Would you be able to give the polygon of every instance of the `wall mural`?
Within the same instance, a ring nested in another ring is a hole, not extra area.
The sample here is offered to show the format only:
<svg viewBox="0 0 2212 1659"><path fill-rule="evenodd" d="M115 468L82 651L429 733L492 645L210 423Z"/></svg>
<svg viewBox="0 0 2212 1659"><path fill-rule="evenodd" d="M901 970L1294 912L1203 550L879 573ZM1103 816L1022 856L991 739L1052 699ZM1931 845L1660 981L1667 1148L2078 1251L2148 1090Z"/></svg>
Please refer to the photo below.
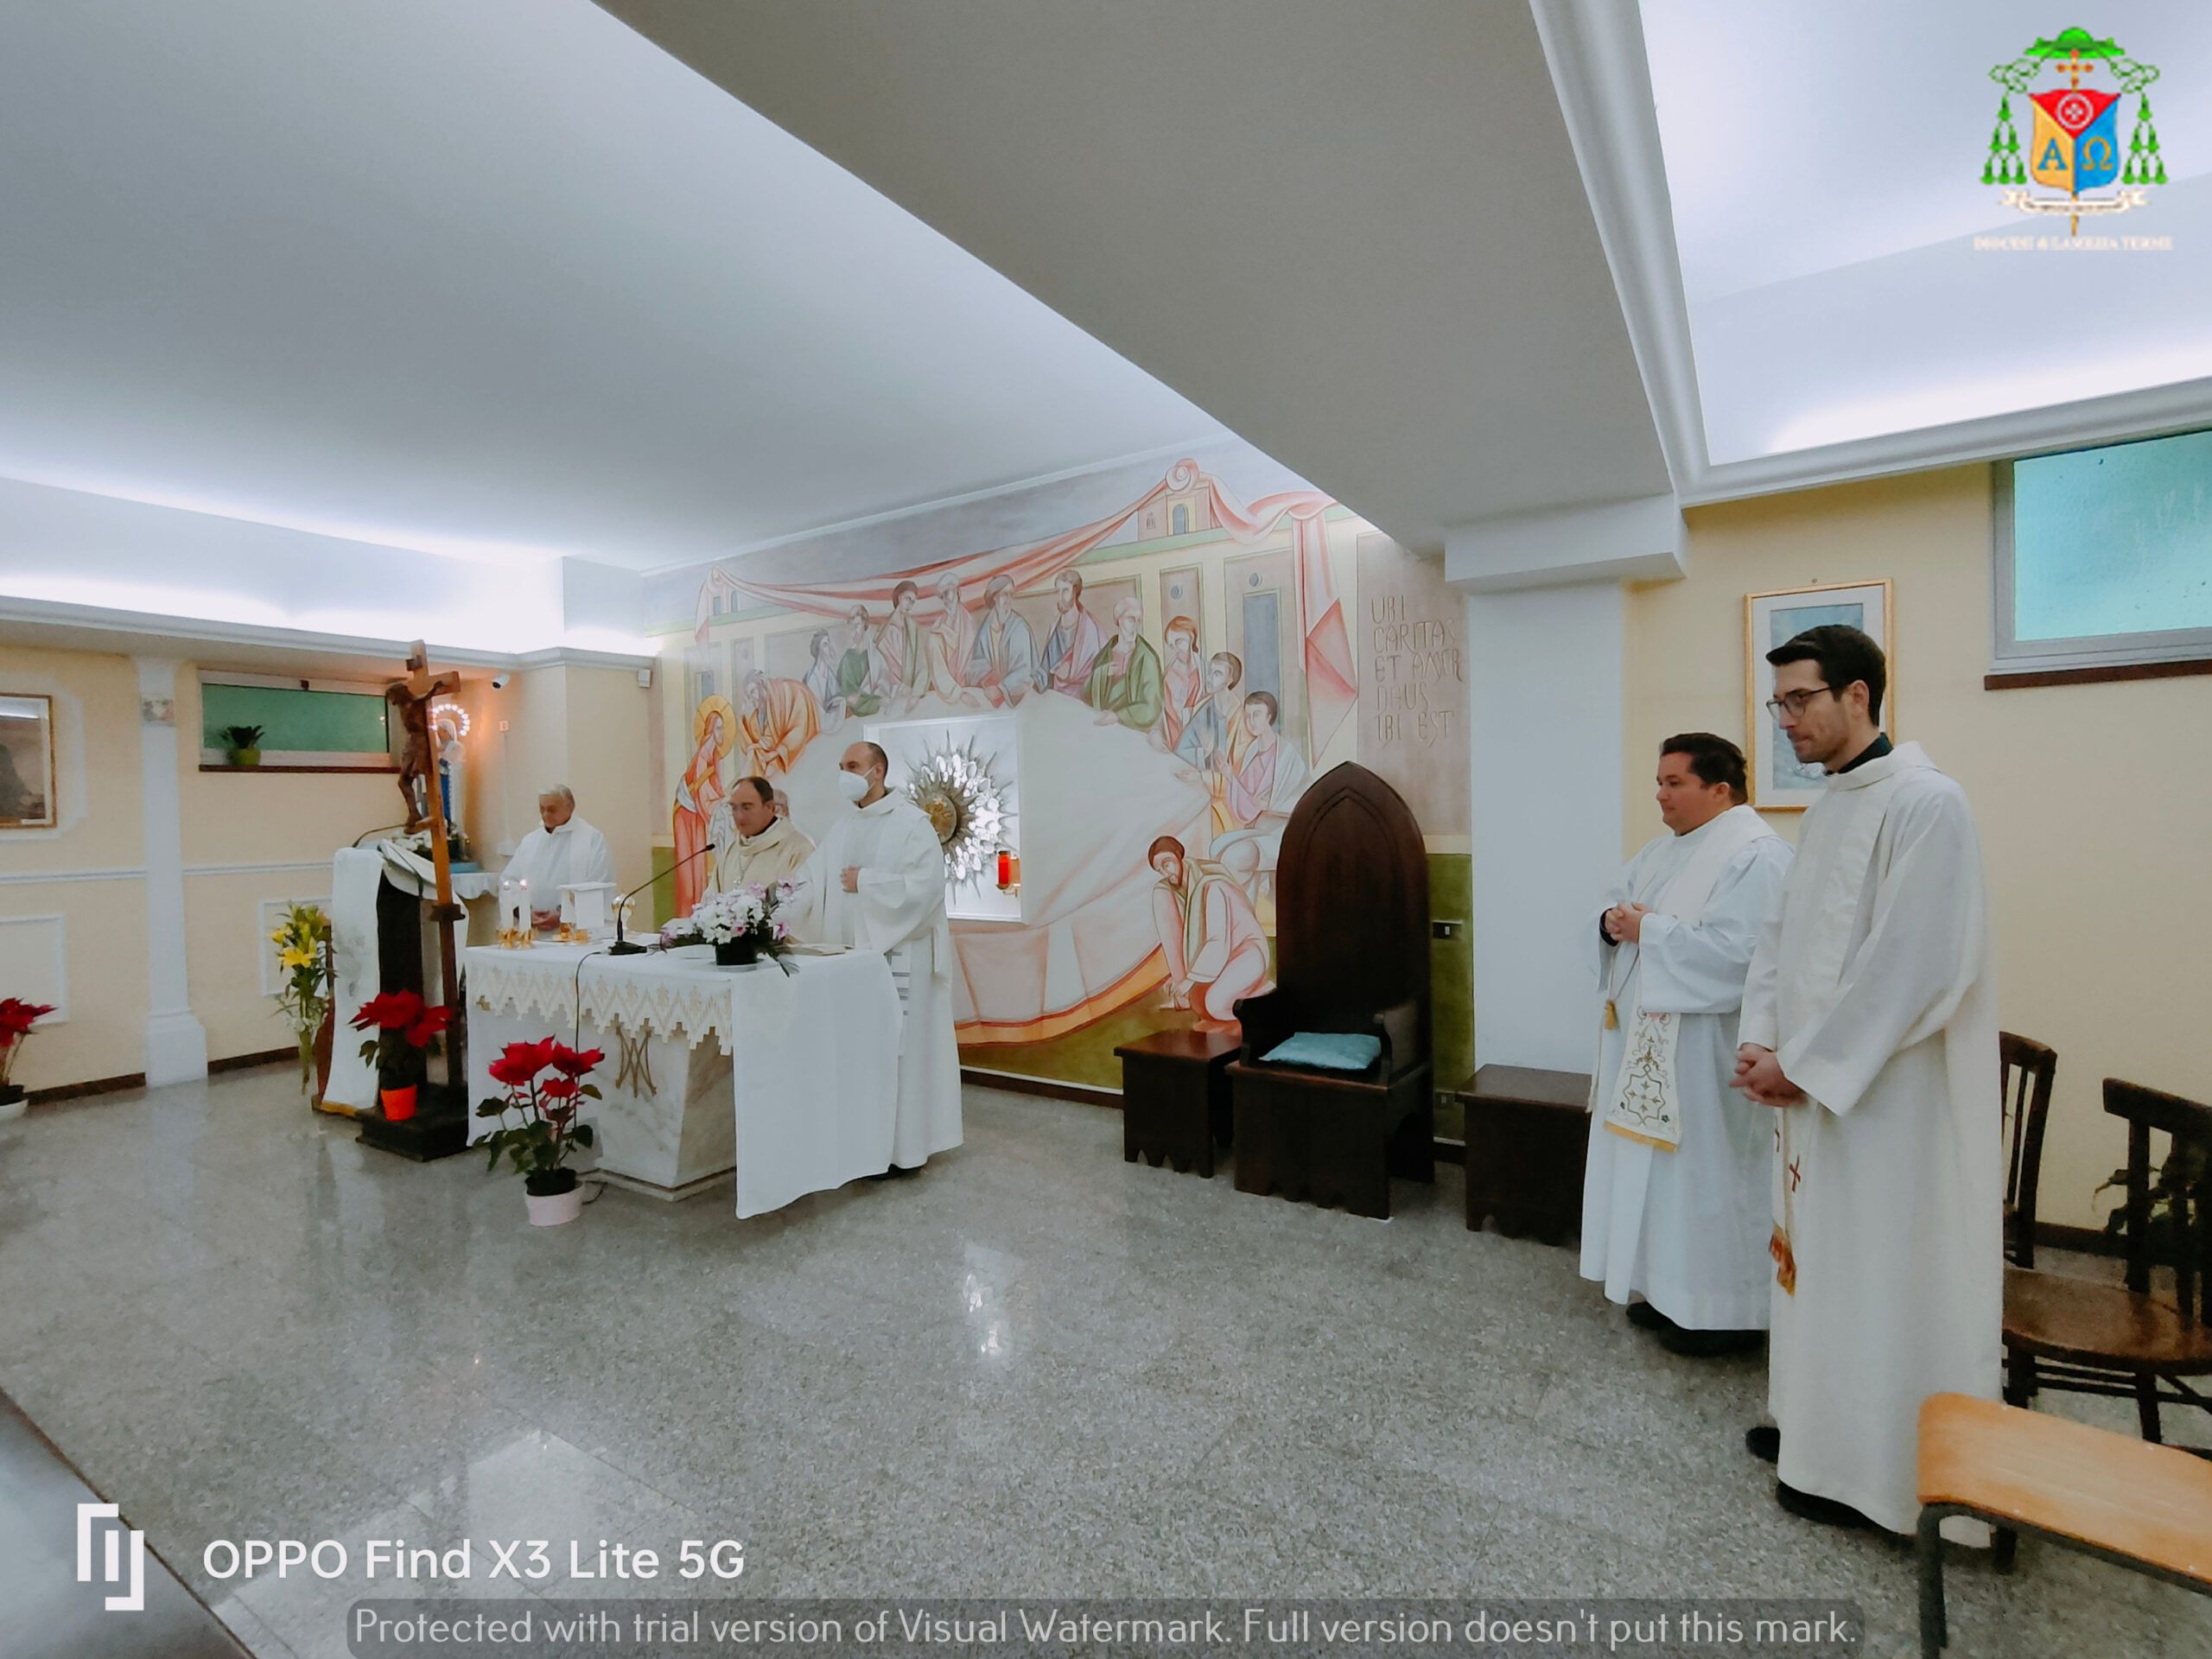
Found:
<svg viewBox="0 0 2212 1659"><path fill-rule="evenodd" d="M1112 1082L1111 1044L1171 1024L1234 1028L1233 1002L1271 984L1274 868L1289 814L1314 776L1356 753L1393 775L1372 748L1400 749L1398 724L1380 745L1353 642L1351 593L1384 548L1407 568L1427 570L1317 491L1279 488L1245 500L1195 461L1180 461L1114 511L1039 537L912 563L918 520L899 526L903 563L878 574L807 582L767 582L735 560L694 572L690 626L667 647L682 669L665 675L673 858L704 848L736 778L763 774L785 792L798 827L817 836L839 809L833 772L853 738L981 719L1011 728L1020 786L1020 898L955 921L957 1036L973 1065L1028 1050L1015 1069ZM687 912L706 885L703 859L674 874L676 912ZM1032 527L1049 527L1068 494L1050 486L1024 505ZM1420 730L1465 741L1442 708ZM1465 788L1453 822L1427 826L1434 835L1465 835ZM1401 786L1409 791L1429 756L1408 752ZM1362 628L1404 646L1408 632Z"/></svg>

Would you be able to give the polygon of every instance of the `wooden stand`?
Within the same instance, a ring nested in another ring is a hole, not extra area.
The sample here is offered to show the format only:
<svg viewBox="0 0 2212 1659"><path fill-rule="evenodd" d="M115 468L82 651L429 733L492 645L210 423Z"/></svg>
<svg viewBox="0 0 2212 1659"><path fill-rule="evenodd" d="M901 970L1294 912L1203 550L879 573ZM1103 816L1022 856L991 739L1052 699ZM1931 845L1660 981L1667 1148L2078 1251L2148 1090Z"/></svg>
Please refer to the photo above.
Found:
<svg viewBox="0 0 2212 1659"><path fill-rule="evenodd" d="M1465 1225L1479 1230L1485 1216L1496 1216L1500 1231L1511 1237L1531 1234L1548 1244L1573 1243L1580 1236L1582 1190L1590 1130L1589 1075L1498 1065L1483 1065L1458 1092L1465 1119Z"/></svg>
<svg viewBox="0 0 2212 1659"><path fill-rule="evenodd" d="M1142 1156L1154 1167L1166 1161L1180 1173L1192 1171L1210 1179L1215 1170L1215 1145L1230 1140L1230 1092L1227 1069L1240 1050L1240 1037L1233 1033L1172 1029L1157 1032L1116 1049L1123 1068L1123 1146L1126 1162Z"/></svg>

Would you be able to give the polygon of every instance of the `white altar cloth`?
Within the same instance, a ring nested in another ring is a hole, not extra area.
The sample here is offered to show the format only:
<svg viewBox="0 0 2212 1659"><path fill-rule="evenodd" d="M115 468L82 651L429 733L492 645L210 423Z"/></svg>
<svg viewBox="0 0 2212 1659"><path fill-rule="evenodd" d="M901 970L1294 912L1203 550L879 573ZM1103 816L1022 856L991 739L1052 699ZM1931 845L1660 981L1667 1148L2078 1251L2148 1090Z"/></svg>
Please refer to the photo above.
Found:
<svg viewBox="0 0 2212 1659"><path fill-rule="evenodd" d="M683 1167L641 1176L664 1191L693 1185L705 1173L690 1147L719 1145L721 1123L698 1124L701 1113L726 1114L734 1130L735 1214L751 1217L887 1167L892 1158L901 1013L887 963L868 951L794 958L791 976L771 963L738 969L658 953L610 958L601 945L541 944L524 951L480 946L466 951L472 1103L496 1091L486 1070L505 1042L550 1035L575 1042L581 1009L583 1046L602 1048L608 1057L591 1077L604 1096L584 1114L601 1128L601 1167L620 1174L637 1157L682 1156ZM651 1047L653 1085L623 1081L623 1037Z"/></svg>

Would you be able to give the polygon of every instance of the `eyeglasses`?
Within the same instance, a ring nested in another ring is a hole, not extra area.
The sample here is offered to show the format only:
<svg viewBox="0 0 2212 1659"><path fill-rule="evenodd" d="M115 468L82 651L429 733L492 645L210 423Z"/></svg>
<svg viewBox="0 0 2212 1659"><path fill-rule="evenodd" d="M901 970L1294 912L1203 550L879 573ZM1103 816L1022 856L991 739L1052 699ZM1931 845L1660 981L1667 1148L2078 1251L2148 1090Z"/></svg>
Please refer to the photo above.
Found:
<svg viewBox="0 0 2212 1659"><path fill-rule="evenodd" d="M1801 717L1815 696L1825 693L1835 692L1836 687L1824 686L1800 690L1768 699L1764 707L1777 719L1786 715L1793 720Z"/></svg>

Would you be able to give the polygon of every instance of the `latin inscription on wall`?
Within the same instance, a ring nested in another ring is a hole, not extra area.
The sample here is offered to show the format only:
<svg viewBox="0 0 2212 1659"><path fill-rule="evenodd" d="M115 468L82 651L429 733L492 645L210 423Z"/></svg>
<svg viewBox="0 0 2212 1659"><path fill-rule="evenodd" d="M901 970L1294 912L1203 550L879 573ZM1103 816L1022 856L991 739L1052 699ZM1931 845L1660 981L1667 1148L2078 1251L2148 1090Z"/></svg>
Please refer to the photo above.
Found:
<svg viewBox="0 0 2212 1659"><path fill-rule="evenodd" d="M1352 632L1361 669L1358 758L1404 796L1427 837L1466 836L1470 831L1468 695L1464 650L1465 601L1445 582L1440 562L1420 558L1381 535L1366 535L1357 540L1357 611Z"/></svg>

